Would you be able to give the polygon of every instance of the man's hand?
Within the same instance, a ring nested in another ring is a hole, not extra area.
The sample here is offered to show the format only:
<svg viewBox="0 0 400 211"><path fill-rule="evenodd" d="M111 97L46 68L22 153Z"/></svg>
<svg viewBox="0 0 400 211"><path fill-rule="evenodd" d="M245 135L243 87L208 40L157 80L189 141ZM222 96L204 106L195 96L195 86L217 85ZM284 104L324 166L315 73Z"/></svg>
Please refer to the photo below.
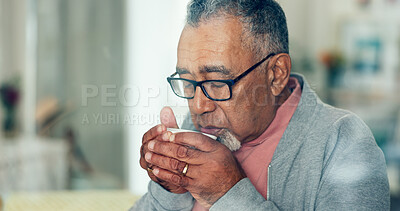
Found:
<svg viewBox="0 0 400 211"><path fill-rule="evenodd" d="M198 202L207 208L211 207L217 200L221 197L239 181L246 177L231 152L226 146L199 133L181 133L173 134L165 133L162 137L163 141L157 140L149 141L148 148L152 151L146 154L146 161L154 165L153 172L158 179L186 188ZM186 175L181 174L187 162L188 166Z"/></svg>
<svg viewBox="0 0 400 211"><path fill-rule="evenodd" d="M167 190L173 193L181 194L187 192L186 189L172 183L163 180L158 178L153 174L153 170L154 166L146 161L145 158L146 153L149 152L148 145L149 141L154 140L162 140L161 136L165 133L170 134L170 132L166 132L166 127L173 128L178 128L172 109L168 107L164 107L161 112L161 124L154 127L145 133L142 139L142 144L140 153L141 153L140 163L141 167L147 171L150 178L162 186Z"/></svg>

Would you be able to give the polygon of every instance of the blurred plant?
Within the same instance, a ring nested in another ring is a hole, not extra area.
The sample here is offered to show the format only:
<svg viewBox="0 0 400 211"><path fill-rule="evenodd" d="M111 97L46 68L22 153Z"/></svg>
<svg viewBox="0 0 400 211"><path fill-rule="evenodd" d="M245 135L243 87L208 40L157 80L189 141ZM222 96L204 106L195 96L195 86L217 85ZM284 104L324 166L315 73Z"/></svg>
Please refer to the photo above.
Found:
<svg viewBox="0 0 400 211"><path fill-rule="evenodd" d="M332 87L340 85L341 76L342 76L344 72L345 60L342 54L342 53L335 51L327 51L329 52L325 52L321 53L320 58L321 61L325 66L328 72L328 84L331 88Z"/></svg>
<svg viewBox="0 0 400 211"><path fill-rule="evenodd" d="M0 89L1 99L3 104L7 110L10 110L17 106L19 99L19 90L15 87L9 84L3 84Z"/></svg>
<svg viewBox="0 0 400 211"><path fill-rule="evenodd" d="M19 84L19 78L15 78L14 80L7 82L3 83L0 87L0 96L5 112L5 114L3 122L3 129L5 133L6 136L11 136L15 135L16 131L16 111L19 101L20 97Z"/></svg>
<svg viewBox="0 0 400 211"><path fill-rule="evenodd" d="M358 3L360 7L366 8L367 7L371 4L371 0L357 0Z"/></svg>

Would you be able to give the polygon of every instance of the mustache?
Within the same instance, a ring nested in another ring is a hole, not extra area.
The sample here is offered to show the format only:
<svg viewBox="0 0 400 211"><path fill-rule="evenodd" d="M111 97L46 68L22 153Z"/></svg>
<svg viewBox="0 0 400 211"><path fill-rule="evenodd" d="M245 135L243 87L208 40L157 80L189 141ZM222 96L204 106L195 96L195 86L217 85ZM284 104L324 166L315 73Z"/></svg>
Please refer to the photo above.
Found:
<svg viewBox="0 0 400 211"><path fill-rule="evenodd" d="M223 123L219 118L216 118L211 115L208 114L196 115L191 114L191 117L194 124L200 126L211 126L218 127L222 128L220 132L218 133L216 142L217 141L221 143L227 147L231 152L235 152L241 148L241 143L229 130L222 127Z"/></svg>
<svg viewBox="0 0 400 211"><path fill-rule="evenodd" d="M207 126L222 127L224 124L223 120L222 120L219 118L214 117L210 114L195 115L191 114L192 122L200 126Z"/></svg>
<svg viewBox="0 0 400 211"><path fill-rule="evenodd" d="M220 133L218 134L217 141L218 141L223 144L232 152L239 150L241 146L241 142L231 133L226 129L222 129Z"/></svg>

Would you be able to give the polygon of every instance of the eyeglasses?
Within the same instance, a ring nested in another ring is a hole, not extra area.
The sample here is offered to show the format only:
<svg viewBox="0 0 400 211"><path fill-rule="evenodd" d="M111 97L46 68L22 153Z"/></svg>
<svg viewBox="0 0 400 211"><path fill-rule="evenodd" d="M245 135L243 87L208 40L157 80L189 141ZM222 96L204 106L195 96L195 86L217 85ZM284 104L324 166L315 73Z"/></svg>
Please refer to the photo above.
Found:
<svg viewBox="0 0 400 211"><path fill-rule="evenodd" d="M234 79L230 80L211 80L199 81L199 82L182 78L174 78L178 73L176 72L169 77L167 79L174 93L179 97L186 99L193 99L195 94L195 90L198 85L201 89L206 97L214 101L225 101L231 99L232 95L232 86L255 69L265 61L275 55L275 53L271 53L263 59L248 69L240 75Z"/></svg>

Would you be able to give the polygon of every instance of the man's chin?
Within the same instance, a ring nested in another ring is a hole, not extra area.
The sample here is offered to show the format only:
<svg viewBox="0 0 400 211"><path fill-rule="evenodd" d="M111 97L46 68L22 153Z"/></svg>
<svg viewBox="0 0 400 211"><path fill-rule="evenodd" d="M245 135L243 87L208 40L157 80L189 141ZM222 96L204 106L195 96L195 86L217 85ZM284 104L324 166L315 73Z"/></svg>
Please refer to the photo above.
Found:
<svg viewBox="0 0 400 211"><path fill-rule="evenodd" d="M218 141L226 146L229 150L233 152L239 150L241 146L241 142L230 132L226 129L221 129L218 134L218 136L217 141Z"/></svg>

